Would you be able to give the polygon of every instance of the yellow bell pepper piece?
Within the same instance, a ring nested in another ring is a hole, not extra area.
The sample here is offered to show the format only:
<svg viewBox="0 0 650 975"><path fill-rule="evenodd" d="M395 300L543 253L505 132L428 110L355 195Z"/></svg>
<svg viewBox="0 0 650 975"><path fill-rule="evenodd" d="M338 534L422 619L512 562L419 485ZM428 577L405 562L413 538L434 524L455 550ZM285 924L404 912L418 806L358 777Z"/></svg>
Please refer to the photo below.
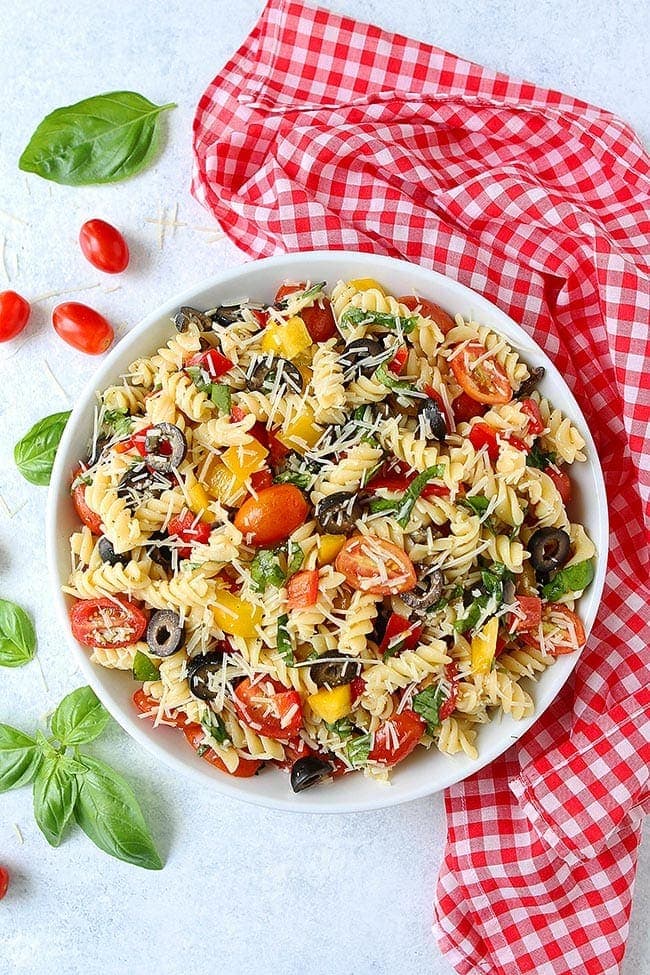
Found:
<svg viewBox="0 0 650 975"><path fill-rule="evenodd" d="M189 502L189 506L193 513L197 514L201 514L201 519L207 523L213 522L213 518L209 510L209 506L211 499L202 483L197 481L187 487L187 494Z"/></svg>
<svg viewBox="0 0 650 975"><path fill-rule="evenodd" d="M301 316L293 316L285 322L270 322L264 330L261 343L262 352L278 354L289 360L293 360L312 345L312 339Z"/></svg>
<svg viewBox="0 0 650 975"><path fill-rule="evenodd" d="M312 709L317 715L329 724L349 714L352 709L350 683L329 689L323 688L313 695L309 696L308 701Z"/></svg>
<svg viewBox="0 0 650 975"><path fill-rule="evenodd" d="M224 633L250 639L257 636L257 628L262 622L262 609L242 599L237 595L227 590L219 590L217 594L215 600L210 606L217 626L221 628Z"/></svg>
<svg viewBox="0 0 650 975"><path fill-rule="evenodd" d="M291 449L301 452L307 447L313 447L322 435L324 429L315 422L313 410L306 404L301 408L301 412L292 419L277 437L283 444Z"/></svg>
<svg viewBox="0 0 650 975"><path fill-rule="evenodd" d="M497 617L492 617L472 639L471 644L471 665L473 674L485 674L489 673L495 656L499 621Z"/></svg>
<svg viewBox="0 0 650 975"><path fill-rule="evenodd" d="M318 561L319 565L332 564L341 549L347 540L345 535L337 535L325 534L320 537L318 549Z"/></svg>
<svg viewBox="0 0 650 975"><path fill-rule="evenodd" d="M205 484L210 495L225 505L236 503L239 495L243 493L243 488L246 478L237 476L224 465L221 460L215 460L209 467L204 476Z"/></svg>
<svg viewBox="0 0 650 975"><path fill-rule="evenodd" d="M223 463L242 483L253 473L261 468L269 451L254 439L251 443L237 446L231 446L222 454L221 459Z"/></svg>
<svg viewBox="0 0 650 975"><path fill-rule="evenodd" d="M378 290L385 297L386 293L382 285L374 279L368 278L358 279L352 280L348 283L359 291Z"/></svg>

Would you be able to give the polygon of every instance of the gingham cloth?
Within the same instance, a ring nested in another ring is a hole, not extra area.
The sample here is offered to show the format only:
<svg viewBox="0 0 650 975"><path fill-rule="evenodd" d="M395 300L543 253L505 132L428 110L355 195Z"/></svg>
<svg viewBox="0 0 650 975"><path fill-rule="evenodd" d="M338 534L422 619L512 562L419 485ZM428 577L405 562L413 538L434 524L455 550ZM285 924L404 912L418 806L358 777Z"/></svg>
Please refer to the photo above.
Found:
<svg viewBox="0 0 650 975"><path fill-rule="evenodd" d="M495 73L435 48L290 0L271 0L248 38L203 94L196 114L193 190L236 243L251 257L316 248L347 248L393 255L442 271L487 296L526 328L555 361L578 398L596 440L607 483L611 524L609 571L599 617L570 684L519 743L491 765L447 792L448 842L438 884L434 923L439 943L459 973L609 974L619 970L627 936L642 811L649 798L648 536L643 518L650 515L648 460L650 279L649 160L631 129L611 114L565 95Z"/></svg>

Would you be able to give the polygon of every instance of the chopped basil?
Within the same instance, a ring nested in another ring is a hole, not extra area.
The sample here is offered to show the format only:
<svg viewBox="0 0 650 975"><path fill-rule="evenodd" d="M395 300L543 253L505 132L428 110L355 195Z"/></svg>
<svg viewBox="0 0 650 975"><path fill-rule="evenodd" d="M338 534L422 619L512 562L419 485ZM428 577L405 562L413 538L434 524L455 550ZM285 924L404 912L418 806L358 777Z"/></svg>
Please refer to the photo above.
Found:
<svg viewBox="0 0 650 975"><path fill-rule="evenodd" d="M488 498L483 496L470 496L458 499L458 504L472 510L475 514L480 515L484 514L488 507L490 502Z"/></svg>
<svg viewBox="0 0 650 975"><path fill-rule="evenodd" d="M377 367L374 373L375 380L390 389L398 391L405 395L418 395L419 393L411 383L405 381L399 380L390 374L386 364L383 363Z"/></svg>
<svg viewBox="0 0 650 975"><path fill-rule="evenodd" d="M554 602L567 593L582 591L588 587L593 580L594 572L592 560L587 560L564 568L559 571L550 582L542 587L542 598L550 602Z"/></svg>
<svg viewBox="0 0 650 975"><path fill-rule="evenodd" d="M350 307L342 315L340 321L341 326L355 325L365 323L390 329L401 329L402 334L407 335L415 329L417 322L418 316L402 317L386 313L374 311L366 311L360 308Z"/></svg>
<svg viewBox="0 0 650 975"><path fill-rule="evenodd" d="M145 654L140 651L136 651L133 662L132 669L134 679L138 681L151 681L159 679L159 670L155 663Z"/></svg>
<svg viewBox="0 0 650 975"><path fill-rule="evenodd" d="M278 652L286 664L290 666L295 665L295 659L292 640L288 628L288 615L285 613L278 618L277 625L277 648Z"/></svg>
<svg viewBox="0 0 650 975"><path fill-rule="evenodd" d="M362 764L368 760L371 748L371 733L366 733L360 736L351 737L346 744L345 751L348 759L351 764L356 766Z"/></svg>
<svg viewBox="0 0 650 975"><path fill-rule="evenodd" d="M113 410L106 410L103 415L102 424L104 428L115 436L120 437L124 437L130 434L133 424L133 420L127 410L117 409Z"/></svg>
<svg viewBox="0 0 650 975"><path fill-rule="evenodd" d="M231 408L231 389L227 384L213 383L210 388L210 398L213 404L218 408L221 413L230 414Z"/></svg>
<svg viewBox="0 0 650 975"><path fill-rule="evenodd" d="M212 385L206 372L198 366L185 366L185 371L197 388L201 391L208 391Z"/></svg>
<svg viewBox="0 0 650 975"><path fill-rule="evenodd" d="M292 304L306 302L320 295L326 284L325 280L316 284L303 292L297 292L275 303L275 307L279 310L285 310L289 307L290 299Z"/></svg>
<svg viewBox="0 0 650 975"><path fill-rule="evenodd" d="M431 685L421 691L412 698L412 707L414 711L424 718L427 724L427 730L431 733L437 728L440 723L439 710L446 697L440 685Z"/></svg>
<svg viewBox="0 0 650 975"><path fill-rule="evenodd" d="M251 564L250 571L255 590L263 594L269 584L280 589L286 580L286 575L279 563L278 551L270 549L260 549Z"/></svg>
<svg viewBox="0 0 650 975"><path fill-rule="evenodd" d="M444 465L434 465L424 471L415 478L403 494L400 500L384 499L375 499L370 502L370 513L383 512L394 512L397 521L404 529L408 523L415 503L429 481L442 476L444 472Z"/></svg>
<svg viewBox="0 0 650 975"><path fill-rule="evenodd" d="M354 730L354 726L348 717L338 718L334 723L325 723L328 730L337 735L342 740L349 739Z"/></svg>
<svg viewBox="0 0 650 975"><path fill-rule="evenodd" d="M526 456L526 465L543 470L547 467L555 462L556 454L552 452L546 453L542 451L538 441L535 441L531 449Z"/></svg>
<svg viewBox="0 0 650 975"><path fill-rule="evenodd" d="M460 633L464 633L473 628L477 623L480 618L483 611L486 608L490 598L488 595L484 594L476 598L469 607L466 616L458 620L453 624L456 631Z"/></svg>
<svg viewBox="0 0 650 975"><path fill-rule="evenodd" d="M290 483L295 485L303 490L308 490L312 485L313 475L306 471L288 470L281 473L274 478L276 483Z"/></svg>
<svg viewBox="0 0 650 975"><path fill-rule="evenodd" d="M291 541L287 542L287 577L289 577L297 572L301 567L304 561L304 554L302 548L298 543Z"/></svg>
<svg viewBox="0 0 650 975"><path fill-rule="evenodd" d="M229 740L229 737L222 719L219 715L210 714L212 715L204 717L201 721L201 725L206 733L211 737L219 744L223 744Z"/></svg>

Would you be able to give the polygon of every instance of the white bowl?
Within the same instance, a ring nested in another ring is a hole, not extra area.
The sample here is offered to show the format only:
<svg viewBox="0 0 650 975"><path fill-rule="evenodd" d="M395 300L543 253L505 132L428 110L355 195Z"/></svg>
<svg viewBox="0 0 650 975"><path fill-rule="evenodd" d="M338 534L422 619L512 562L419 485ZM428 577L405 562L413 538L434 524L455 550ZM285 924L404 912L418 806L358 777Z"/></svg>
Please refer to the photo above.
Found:
<svg viewBox="0 0 650 975"><path fill-rule="evenodd" d="M530 364L546 366L546 374L539 389L577 425L586 440L588 460L571 468L576 499L572 504L572 518L583 523L598 549L595 579L580 603L579 610L588 633L592 627L601 598L607 560L608 520L605 487L596 449L580 409L557 369L525 331L490 301L448 277L396 259L351 252L316 251L274 257L231 269L167 302L142 321L108 355L78 401L59 446L49 492L46 524L48 559L56 607L72 652L84 675L110 713L135 740L176 771L191 775L200 786L243 800L267 806L305 812L351 812L389 806L435 793L469 776L501 754L531 726L558 693L576 664L578 653L559 657L531 689L537 709L531 718L516 722L506 715L479 728L477 761L422 749L394 769L389 786L378 784L358 773L298 795L291 793L288 774L270 767L252 779L238 779L219 772L195 755L179 732L138 718L130 699L135 686L129 674L96 666L90 662L86 650L73 639L68 621L69 600L60 592L70 569L69 535L79 527L69 494L70 473L85 452L91 433L95 393L115 381L134 358L151 354L174 333L169 317L183 304L206 308L248 297L271 300L281 280L326 280L331 287L339 278L377 278L395 295L416 292L455 312L492 327L506 336Z"/></svg>

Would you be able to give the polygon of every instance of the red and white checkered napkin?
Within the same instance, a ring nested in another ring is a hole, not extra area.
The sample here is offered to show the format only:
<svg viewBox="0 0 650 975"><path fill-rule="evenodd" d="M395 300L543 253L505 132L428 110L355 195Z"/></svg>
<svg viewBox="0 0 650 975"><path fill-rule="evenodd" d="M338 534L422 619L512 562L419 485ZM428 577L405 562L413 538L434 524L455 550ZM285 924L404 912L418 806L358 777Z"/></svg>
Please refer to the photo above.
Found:
<svg viewBox="0 0 650 975"><path fill-rule="evenodd" d="M435 925L440 944L460 973L608 974L618 971L626 941L642 809L649 797L648 538L643 516L649 517L650 223L648 205L650 162L631 129L611 114L567 96L497 74L438 49L290 0L271 0L251 34L203 95L196 114L194 191L229 234L252 257L311 248L349 248L393 255L445 272L487 296L526 328L552 357L575 392L597 442L607 484L612 532L609 571L600 615L570 684L524 738L498 761L447 792L448 844L439 880Z"/></svg>

